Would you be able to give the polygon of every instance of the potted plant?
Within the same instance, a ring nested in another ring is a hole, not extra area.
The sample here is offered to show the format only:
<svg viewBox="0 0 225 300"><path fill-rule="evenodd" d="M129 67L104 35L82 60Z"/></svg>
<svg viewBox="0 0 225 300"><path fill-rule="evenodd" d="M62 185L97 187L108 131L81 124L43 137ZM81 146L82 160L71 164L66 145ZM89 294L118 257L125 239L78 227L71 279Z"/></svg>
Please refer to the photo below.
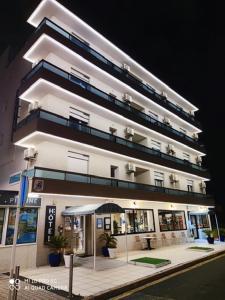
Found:
<svg viewBox="0 0 225 300"><path fill-rule="evenodd" d="M56 235L51 238L49 244L48 242L48 246L54 251L49 254L48 258L50 266L55 267L59 266L59 265L61 261L61 254L63 250L67 244L67 240L64 236L60 235Z"/></svg>
<svg viewBox="0 0 225 300"><path fill-rule="evenodd" d="M117 239L113 236L107 233L103 233L99 236L99 240L105 243L105 244L102 248L102 252L103 256L108 257L115 258L116 256L116 250L115 250L117 246Z"/></svg>
<svg viewBox="0 0 225 300"><path fill-rule="evenodd" d="M221 228L219 229L220 235L220 240L221 242L225 242L225 228Z"/></svg>
<svg viewBox="0 0 225 300"><path fill-rule="evenodd" d="M214 232L211 230L207 229L203 231L206 235L207 236L207 240L209 244L214 244Z"/></svg>
<svg viewBox="0 0 225 300"><path fill-rule="evenodd" d="M72 248L67 248L69 249L65 249L64 252L64 257L65 267L68 268L70 267L70 255L73 254L74 254L74 252Z"/></svg>

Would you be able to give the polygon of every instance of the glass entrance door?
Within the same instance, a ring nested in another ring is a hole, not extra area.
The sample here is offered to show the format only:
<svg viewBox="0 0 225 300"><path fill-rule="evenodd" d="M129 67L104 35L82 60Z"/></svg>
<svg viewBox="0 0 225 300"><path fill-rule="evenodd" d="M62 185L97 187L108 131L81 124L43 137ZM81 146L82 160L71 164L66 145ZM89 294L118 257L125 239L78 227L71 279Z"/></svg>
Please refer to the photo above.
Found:
<svg viewBox="0 0 225 300"><path fill-rule="evenodd" d="M198 239L199 237L198 226L197 219L196 215L190 215L191 226L192 225L193 225L192 232L194 236L195 239Z"/></svg>

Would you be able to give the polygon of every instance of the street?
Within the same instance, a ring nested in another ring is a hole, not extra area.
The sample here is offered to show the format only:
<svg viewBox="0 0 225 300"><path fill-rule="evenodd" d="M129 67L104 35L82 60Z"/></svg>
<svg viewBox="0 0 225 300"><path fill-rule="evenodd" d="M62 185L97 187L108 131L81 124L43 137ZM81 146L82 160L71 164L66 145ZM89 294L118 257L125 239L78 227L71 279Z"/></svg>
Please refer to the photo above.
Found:
<svg viewBox="0 0 225 300"><path fill-rule="evenodd" d="M142 300L146 299L153 300L225 300L225 285L224 281L225 275L225 256L216 259L193 269L160 282L145 288L142 290L135 291L128 293L122 297L117 297L116 299Z"/></svg>

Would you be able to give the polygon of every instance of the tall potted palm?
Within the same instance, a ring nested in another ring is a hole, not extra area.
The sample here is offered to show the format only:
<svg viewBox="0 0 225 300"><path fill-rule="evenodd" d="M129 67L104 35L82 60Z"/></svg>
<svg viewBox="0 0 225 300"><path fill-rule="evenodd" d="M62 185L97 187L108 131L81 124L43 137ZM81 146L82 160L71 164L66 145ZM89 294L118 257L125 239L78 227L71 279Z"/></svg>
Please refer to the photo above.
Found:
<svg viewBox="0 0 225 300"><path fill-rule="evenodd" d="M58 267L61 261L61 255L68 242L66 238L64 236L60 235L56 235L51 238L49 243L48 244L49 248L52 250L48 257L49 263L51 267Z"/></svg>
<svg viewBox="0 0 225 300"><path fill-rule="evenodd" d="M102 242L104 242L104 246L102 248L102 254L106 257L114 258L116 257L117 239L113 236L107 233L103 233L99 236L99 240Z"/></svg>

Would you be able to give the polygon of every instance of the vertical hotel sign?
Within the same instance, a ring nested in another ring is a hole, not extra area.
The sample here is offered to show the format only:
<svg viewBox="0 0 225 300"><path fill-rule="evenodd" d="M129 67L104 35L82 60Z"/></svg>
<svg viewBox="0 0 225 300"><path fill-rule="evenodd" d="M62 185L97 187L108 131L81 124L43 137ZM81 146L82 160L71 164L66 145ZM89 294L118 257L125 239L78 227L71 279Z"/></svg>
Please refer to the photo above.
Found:
<svg viewBox="0 0 225 300"><path fill-rule="evenodd" d="M56 213L56 206L46 206L45 224L44 241L45 244L49 243L51 239L51 237L55 235L55 231Z"/></svg>

